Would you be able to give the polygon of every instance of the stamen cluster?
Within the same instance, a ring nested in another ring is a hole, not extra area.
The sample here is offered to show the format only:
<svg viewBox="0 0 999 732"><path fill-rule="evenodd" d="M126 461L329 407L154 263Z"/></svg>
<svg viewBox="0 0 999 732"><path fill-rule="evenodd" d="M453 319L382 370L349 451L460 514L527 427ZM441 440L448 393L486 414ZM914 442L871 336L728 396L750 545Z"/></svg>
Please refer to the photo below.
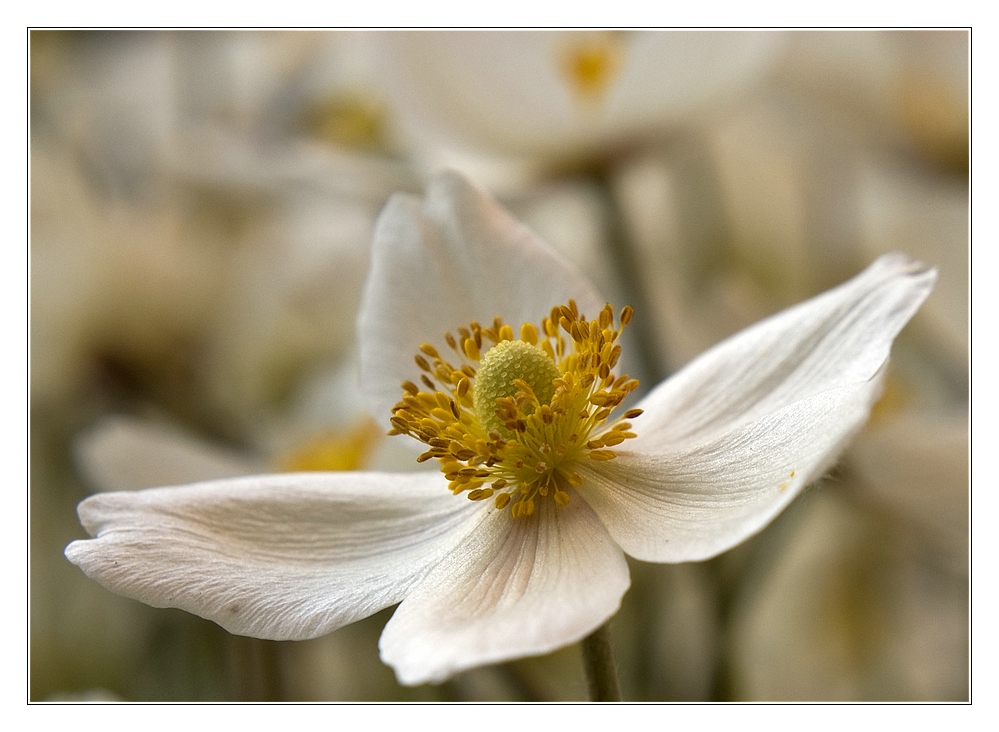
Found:
<svg viewBox="0 0 999 732"><path fill-rule="evenodd" d="M499 510L510 506L513 518L532 515L538 499L551 496L557 505L568 505L571 491L583 483L575 467L582 459L609 460L617 456L611 448L635 436L628 421L640 415L642 410L632 409L609 427L604 427L614 411L637 386L639 381L612 373L621 356L620 335L634 313L629 305L621 310L616 328L612 306L606 304L596 319L586 320L572 300L553 308L539 330L530 322L520 326L520 340L532 348L499 345L514 340L513 328L497 316L489 328L475 322L443 336L453 356L445 358L434 346L424 343L415 358L424 390L411 381L402 382L403 398L393 409L391 434L407 434L425 443L430 448L416 459L419 463L436 457L454 495L467 492L469 500L493 499ZM489 358L489 351L498 347L523 352L518 363L540 359L551 359L552 388L513 374L507 396L492 397L497 385L475 378Z"/></svg>

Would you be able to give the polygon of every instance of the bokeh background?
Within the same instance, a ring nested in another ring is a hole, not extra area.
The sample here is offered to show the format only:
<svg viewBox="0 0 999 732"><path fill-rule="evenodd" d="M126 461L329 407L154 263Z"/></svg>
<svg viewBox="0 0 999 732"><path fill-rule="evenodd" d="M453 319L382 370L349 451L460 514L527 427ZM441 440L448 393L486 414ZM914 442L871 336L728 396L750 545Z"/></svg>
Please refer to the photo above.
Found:
<svg viewBox="0 0 999 732"><path fill-rule="evenodd" d="M587 273L613 303L636 307L627 369L648 387L707 347L754 321L851 277L883 252L902 250L940 269L937 289L896 342L885 395L839 464L759 535L708 563L672 565L632 564L633 584L612 627L625 697L632 700L960 700L968 698L968 48L966 31L638 32L31 32L30 37L30 470L30 699L35 700L570 700L586 698L578 648L467 672L440 686L401 688L378 659L377 638L391 610L312 642L276 643L231 636L210 622L175 610L157 610L107 592L63 558L65 544L84 535L74 508L88 494L251 472L299 469L408 468L408 456L374 427L357 401L354 322L375 217L393 190L419 191L432 170L455 166L480 183Z"/></svg>

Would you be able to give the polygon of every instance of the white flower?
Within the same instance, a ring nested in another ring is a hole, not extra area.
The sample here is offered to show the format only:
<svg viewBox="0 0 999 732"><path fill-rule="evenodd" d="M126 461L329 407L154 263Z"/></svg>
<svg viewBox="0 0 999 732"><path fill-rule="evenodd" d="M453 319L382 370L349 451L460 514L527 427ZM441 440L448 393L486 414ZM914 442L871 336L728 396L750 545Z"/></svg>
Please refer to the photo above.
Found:
<svg viewBox="0 0 999 732"><path fill-rule="evenodd" d="M603 32L583 31L533 32L378 33L378 61L402 137L419 148L449 148L547 156L573 155L657 137L690 121L692 117L745 94L776 60L784 39L783 34L768 32Z"/></svg>
<svg viewBox="0 0 999 732"><path fill-rule="evenodd" d="M892 341L929 293L936 275L901 255L884 256L852 281L758 324L713 348L655 389L617 421L607 415L635 384L611 371L618 357L617 336L631 314L626 307L618 318L577 272L460 175L445 172L431 180L424 202L402 195L391 198L376 227L372 264L359 319L363 389L385 422L430 444L421 459L439 458L443 472L286 474L216 480L187 486L95 495L79 505L80 521L96 539L72 542L66 556L108 588L152 605L178 607L216 621L231 632L273 639L315 638L401 601L381 638L381 654L404 684L440 681L465 668L553 650L586 636L616 612L630 579L624 553L649 562L704 560L737 544L767 524L810 481L816 479L865 420L877 395Z"/></svg>

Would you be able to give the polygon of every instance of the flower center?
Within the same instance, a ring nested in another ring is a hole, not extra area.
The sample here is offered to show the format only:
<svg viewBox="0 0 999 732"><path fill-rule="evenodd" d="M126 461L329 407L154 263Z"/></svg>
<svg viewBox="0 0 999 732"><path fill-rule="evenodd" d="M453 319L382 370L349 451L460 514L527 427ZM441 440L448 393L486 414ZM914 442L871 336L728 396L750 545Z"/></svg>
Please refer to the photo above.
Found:
<svg viewBox="0 0 999 732"><path fill-rule="evenodd" d="M586 320L571 299L568 304L554 307L539 329L529 322L520 326L520 340L515 339L512 328L497 317L490 328L475 322L444 338L454 357L449 361L431 344L423 344L415 358L425 391L409 380L402 384L403 398L393 409L391 434L408 434L431 448L416 458L420 462L436 457L454 495L465 493L471 501L493 498L497 509L511 508L513 518L532 515L537 501L551 496L557 505L567 505L583 479L575 469L582 459L611 460L617 455L609 448L635 436L628 421L642 414L637 408L626 412L620 421L607 425L612 413L639 382L613 372L622 352L617 340L633 314L630 307L623 308L616 328L612 308L607 304L595 320Z"/></svg>
<svg viewBox="0 0 999 732"><path fill-rule="evenodd" d="M562 49L560 61L560 70L577 98L585 103L600 102L606 98L612 82L617 75L620 69L624 43L620 33L595 34L589 33Z"/></svg>

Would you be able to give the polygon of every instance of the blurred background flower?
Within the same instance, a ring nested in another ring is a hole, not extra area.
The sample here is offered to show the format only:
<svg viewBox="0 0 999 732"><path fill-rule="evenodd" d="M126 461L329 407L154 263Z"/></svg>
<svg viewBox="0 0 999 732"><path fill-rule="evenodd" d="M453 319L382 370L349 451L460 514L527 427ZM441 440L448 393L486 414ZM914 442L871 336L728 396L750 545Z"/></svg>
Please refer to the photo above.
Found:
<svg viewBox="0 0 999 732"><path fill-rule="evenodd" d="M707 347L759 318L844 280L886 251L902 250L940 269L936 290L896 344L885 397L841 464L758 537L710 562L677 566L632 565L633 585L611 627L628 699L966 699L968 694L968 34L964 32L83 32L33 31L30 37L31 185L31 699L579 699L586 693L576 649L465 673L439 687L401 688L378 658L376 642L387 612L313 642L277 644L238 638L180 611L154 610L104 591L63 559L62 547L82 535L74 505L91 492L210 477L216 471L402 466L409 454L369 430L353 384L354 321L375 216L391 191L419 189L430 170L451 164L475 178L584 271L618 305L635 305L629 371L652 384Z"/></svg>

